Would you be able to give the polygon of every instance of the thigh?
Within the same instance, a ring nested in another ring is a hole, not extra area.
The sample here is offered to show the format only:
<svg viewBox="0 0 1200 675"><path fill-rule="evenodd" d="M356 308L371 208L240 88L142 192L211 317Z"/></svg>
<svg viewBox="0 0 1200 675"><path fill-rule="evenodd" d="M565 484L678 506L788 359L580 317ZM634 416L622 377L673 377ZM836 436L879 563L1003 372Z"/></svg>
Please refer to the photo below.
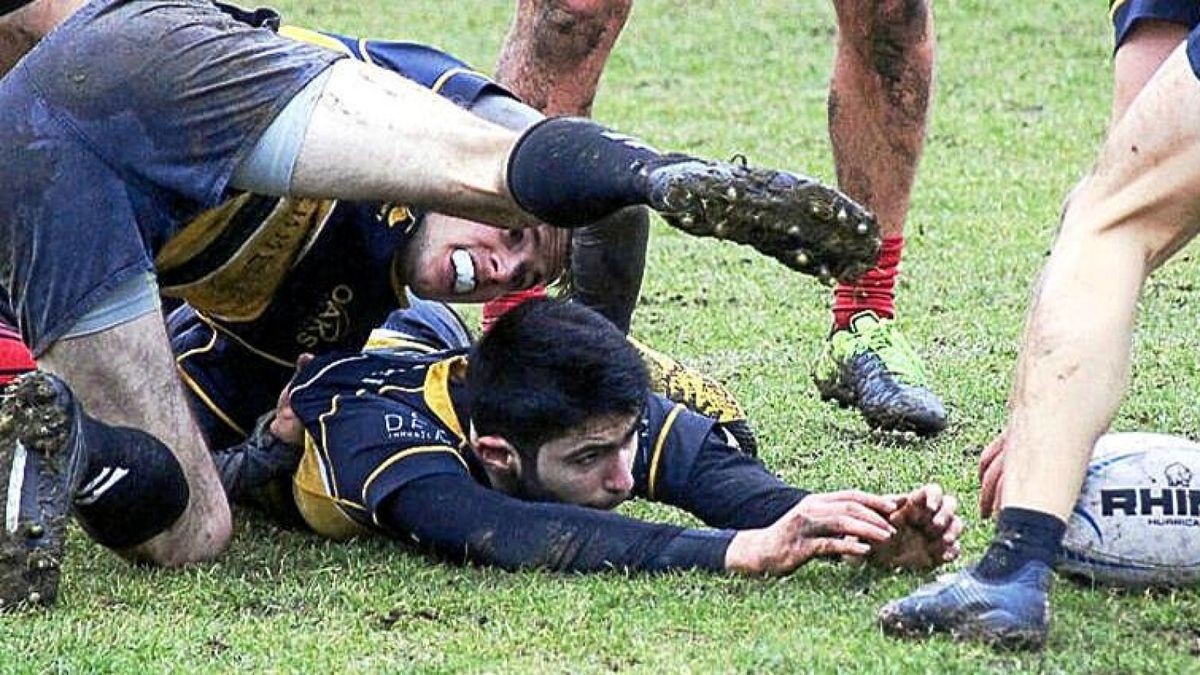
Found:
<svg viewBox="0 0 1200 675"><path fill-rule="evenodd" d="M1200 51L1200 28L1165 61L1110 132L1091 175L1073 194L1066 209L1060 238L1101 235L1116 236L1139 248L1152 266L1159 264L1194 236L1200 223Z"/></svg>
<svg viewBox="0 0 1200 675"><path fill-rule="evenodd" d="M136 215L123 178L73 133L36 94L25 74L18 69L0 81L0 183L7 191L5 215L0 220L0 281L10 297L11 308L23 338L39 355L117 286L151 269L150 258L136 224Z"/></svg>

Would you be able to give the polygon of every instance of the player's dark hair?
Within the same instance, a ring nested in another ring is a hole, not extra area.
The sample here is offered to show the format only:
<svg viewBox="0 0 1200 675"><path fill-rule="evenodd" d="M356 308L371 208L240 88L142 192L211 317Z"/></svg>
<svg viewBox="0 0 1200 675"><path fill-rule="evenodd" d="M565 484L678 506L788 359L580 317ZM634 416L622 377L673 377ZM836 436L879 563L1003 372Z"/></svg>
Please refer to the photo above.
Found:
<svg viewBox="0 0 1200 675"><path fill-rule="evenodd" d="M528 453L590 420L614 414L634 414L642 408L649 388L648 375L640 355L617 328L597 313L580 305L549 299L533 299L506 313L472 349L466 380L471 418L479 435L498 435Z"/></svg>

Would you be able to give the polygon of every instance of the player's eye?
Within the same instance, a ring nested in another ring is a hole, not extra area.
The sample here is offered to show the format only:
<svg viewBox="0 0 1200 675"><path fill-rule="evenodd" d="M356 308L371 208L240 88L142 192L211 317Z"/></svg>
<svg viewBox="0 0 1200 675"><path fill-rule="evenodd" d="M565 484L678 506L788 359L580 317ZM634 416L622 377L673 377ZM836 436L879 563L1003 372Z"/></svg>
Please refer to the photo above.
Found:
<svg viewBox="0 0 1200 675"><path fill-rule="evenodd" d="M524 230L520 229L513 230L509 230L509 235L510 243L514 245L518 244L524 239L525 235Z"/></svg>
<svg viewBox="0 0 1200 675"><path fill-rule="evenodd" d="M596 463L599 458L599 454L594 452L590 452L579 456L574 459L574 463L582 467L588 467Z"/></svg>

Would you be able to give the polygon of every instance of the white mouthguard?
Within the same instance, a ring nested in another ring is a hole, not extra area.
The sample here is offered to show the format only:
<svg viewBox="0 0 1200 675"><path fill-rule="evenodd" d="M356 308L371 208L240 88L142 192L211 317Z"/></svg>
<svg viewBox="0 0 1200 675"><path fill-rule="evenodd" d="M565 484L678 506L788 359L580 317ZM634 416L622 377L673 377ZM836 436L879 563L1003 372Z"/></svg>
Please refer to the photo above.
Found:
<svg viewBox="0 0 1200 675"><path fill-rule="evenodd" d="M472 292L476 287L475 270L473 260L467 251L463 249L456 249L452 252L451 259L455 272L454 289L455 294L466 294Z"/></svg>

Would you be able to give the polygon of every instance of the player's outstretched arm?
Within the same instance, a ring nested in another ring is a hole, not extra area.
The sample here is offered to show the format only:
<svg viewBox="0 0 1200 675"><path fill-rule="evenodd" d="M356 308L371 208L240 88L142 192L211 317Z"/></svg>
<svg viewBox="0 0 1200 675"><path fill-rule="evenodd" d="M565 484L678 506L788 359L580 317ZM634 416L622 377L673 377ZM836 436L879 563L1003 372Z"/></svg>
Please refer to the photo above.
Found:
<svg viewBox="0 0 1200 675"><path fill-rule="evenodd" d="M725 551L733 535L731 531L693 529L632 519L612 512L566 504L524 501L478 484L470 475L443 473L412 480L379 503L373 516L399 539L408 540L451 560L489 565L511 570L535 568L559 572L598 572L614 570L648 572L695 569L722 571L725 567Z"/></svg>

